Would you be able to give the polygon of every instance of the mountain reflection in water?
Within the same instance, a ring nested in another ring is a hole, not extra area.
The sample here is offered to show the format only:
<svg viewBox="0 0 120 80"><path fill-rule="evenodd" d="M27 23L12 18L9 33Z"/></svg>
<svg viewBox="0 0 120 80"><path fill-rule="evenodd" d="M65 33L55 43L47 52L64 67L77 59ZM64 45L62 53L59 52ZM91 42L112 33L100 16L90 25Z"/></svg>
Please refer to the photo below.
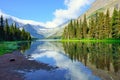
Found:
<svg viewBox="0 0 120 80"><path fill-rule="evenodd" d="M100 80L104 78L102 75L105 75L110 76L110 79L114 79L119 80L120 68L120 44L118 43L91 43L73 42L62 42L64 43L53 41L33 41L31 44L30 48L24 52L24 55L29 58L28 59L32 60L36 60L36 61L45 63L50 65L51 66L57 66L58 68L59 69L48 71L40 70L29 72L28 71L25 75L26 80L38 80L42 79L47 80ZM100 74L98 74L100 70L101 71L103 72Z"/></svg>

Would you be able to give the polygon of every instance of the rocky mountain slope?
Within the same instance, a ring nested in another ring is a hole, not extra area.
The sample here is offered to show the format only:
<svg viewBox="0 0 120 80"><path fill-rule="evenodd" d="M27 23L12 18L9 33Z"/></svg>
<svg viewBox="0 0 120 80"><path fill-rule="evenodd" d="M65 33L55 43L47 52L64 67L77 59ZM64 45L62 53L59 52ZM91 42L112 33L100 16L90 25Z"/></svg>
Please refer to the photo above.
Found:
<svg viewBox="0 0 120 80"><path fill-rule="evenodd" d="M114 8L115 8L119 9L120 7L120 0L96 0L92 5L90 9L85 13L88 19L92 16L97 12L106 12L106 11L108 8L111 14L112 14ZM83 17L83 15L85 14L81 15L78 19L84 18Z"/></svg>

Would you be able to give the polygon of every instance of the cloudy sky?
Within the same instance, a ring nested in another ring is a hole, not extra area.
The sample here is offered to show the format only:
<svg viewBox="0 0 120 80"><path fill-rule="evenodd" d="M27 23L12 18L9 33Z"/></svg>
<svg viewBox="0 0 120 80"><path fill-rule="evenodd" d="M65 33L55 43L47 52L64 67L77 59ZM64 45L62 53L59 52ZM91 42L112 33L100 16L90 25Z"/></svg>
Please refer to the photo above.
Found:
<svg viewBox="0 0 120 80"><path fill-rule="evenodd" d="M55 27L71 19L75 19L76 18L85 12L86 10L90 8L92 2L96 1L94 0L0 0L0 10L5 13L19 18L22 19L28 20L32 20L34 24L34 22L39 22L43 25L50 28Z"/></svg>

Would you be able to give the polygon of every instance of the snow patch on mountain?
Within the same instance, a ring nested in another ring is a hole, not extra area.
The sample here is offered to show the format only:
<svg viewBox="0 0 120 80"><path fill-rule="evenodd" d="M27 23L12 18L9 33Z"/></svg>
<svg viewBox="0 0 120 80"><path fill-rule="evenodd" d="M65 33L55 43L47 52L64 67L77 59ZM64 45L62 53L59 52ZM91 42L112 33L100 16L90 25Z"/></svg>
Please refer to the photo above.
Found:
<svg viewBox="0 0 120 80"><path fill-rule="evenodd" d="M0 12L0 17L1 15L5 18L3 19L8 19L8 22L11 26L12 23L16 23L17 27L21 28L19 29L23 29L23 28L30 33L32 37L37 38L49 38L47 37L51 36L56 33L60 31L59 30L62 28L60 27L61 25L59 27L53 28L47 28L44 26L45 25L39 22L37 22L30 20L26 20L20 19L16 17L6 14L1 11Z"/></svg>
<svg viewBox="0 0 120 80"><path fill-rule="evenodd" d="M25 25L26 24L36 25L41 26L46 26L42 23L31 20L26 20L20 19L16 17L3 13L0 9L0 15L3 15L5 19L8 18L6 19L11 19L15 21L16 22L18 22Z"/></svg>

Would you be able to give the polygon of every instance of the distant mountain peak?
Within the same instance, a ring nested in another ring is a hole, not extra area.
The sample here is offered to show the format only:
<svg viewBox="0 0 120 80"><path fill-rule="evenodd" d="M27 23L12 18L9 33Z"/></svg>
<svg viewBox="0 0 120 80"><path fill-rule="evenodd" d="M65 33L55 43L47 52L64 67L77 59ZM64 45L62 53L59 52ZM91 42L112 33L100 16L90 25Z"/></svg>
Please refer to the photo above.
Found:
<svg viewBox="0 0 120 80"><path fill-rule="evenodd" d="M20 29L24 29L23 28L27 31L30 32L31 36L37 38L46 38L57 32L60 32L58 31L62 28L60 27L61 26L63 26L61 25L58 27L54 28L46 28L43 23L38 22L30 20L24 20L10 15L6 14L0 10L0 16L3 15L4 19L8 19L8 23L11 24L15 22L18 28L19 26Z"/></svg>
<svg viewBox="0 0 120 80"><path fill-rule="evenodd" d="M6 19L11 19L15 21L16 22L18 22L25 25L26 24L34 25L39 26L44 26L44 24L42 23L31 20L26 20L22 19L9 15L5 13L1 10L0 11L0 17L2 14L5 19L8 18Z"/></svg>

